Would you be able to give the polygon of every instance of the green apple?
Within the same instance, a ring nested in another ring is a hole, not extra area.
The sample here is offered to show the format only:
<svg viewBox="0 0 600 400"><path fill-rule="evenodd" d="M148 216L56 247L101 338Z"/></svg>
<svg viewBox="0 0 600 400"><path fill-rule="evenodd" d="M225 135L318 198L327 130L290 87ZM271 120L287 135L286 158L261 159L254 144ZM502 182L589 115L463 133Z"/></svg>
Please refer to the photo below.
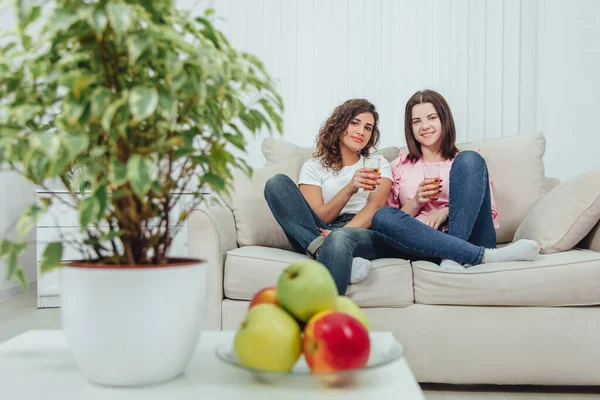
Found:
<svg viewBox="0 0 600 400"><path fill-rule="evenodd" d="M365 327L367 331L370 331L370 324L368 318L362 309L355 303L349 298L345 296L338 296L336 306L336 310L347 314L355 318Z"/></svg>
<svg viewBox="0 0 600 400"><path fill-rule="evenodd" d="M299 325L289 314L274 304L266 303L256 305L249 310L244 320L237 330L234 341L235 352L241 364L247 367L273 371L289 371L297 361L302 351L301 331Z"/></svg>
<svg viewBox="0 0 600 400"><path fill-rule="evenodd" d="M278 280L276 291L277 298L281 306L299 320L305 322L318 312L335 309L338 292L332 276L324 265L316 261L308 260L291 264L283 271Z"/></svg>

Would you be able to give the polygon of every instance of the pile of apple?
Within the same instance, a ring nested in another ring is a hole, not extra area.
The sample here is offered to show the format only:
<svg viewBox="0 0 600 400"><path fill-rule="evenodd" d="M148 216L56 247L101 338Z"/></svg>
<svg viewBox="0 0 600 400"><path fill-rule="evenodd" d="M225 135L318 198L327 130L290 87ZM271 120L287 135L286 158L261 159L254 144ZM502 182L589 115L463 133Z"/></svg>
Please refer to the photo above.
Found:
<svg viewBox="0 0 600 400"><path fill-rule="evenodd" d="M360 368L366 365L370 354L369 322L363 311L349 298L339 295L332 276L323 265L315 261L304 261L291 264L281 273L276 286L265 288L256 293L251 302L244 320L237 330L234 341L234 348L240 363L247 367L263 370L276 371L289 371L303 353L311 372L329 372Z"/></svg>

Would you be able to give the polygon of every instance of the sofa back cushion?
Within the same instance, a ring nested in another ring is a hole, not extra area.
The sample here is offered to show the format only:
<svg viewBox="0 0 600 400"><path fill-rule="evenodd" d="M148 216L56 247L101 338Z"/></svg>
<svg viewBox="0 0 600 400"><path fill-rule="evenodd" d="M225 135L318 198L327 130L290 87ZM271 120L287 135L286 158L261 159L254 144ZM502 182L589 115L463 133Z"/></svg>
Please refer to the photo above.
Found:
<svg viewBox="0 0 600 400"><path fill-rule="evenodd" d="M600 219L600 169L595 169L578 176L563 183L556 187L535 205L518 229L515 235L515 240L524 239L535 240L540 246L541 254L547 254L570 250L587 236Z"/></svg>
<svg viewBox="0 0 600 400"><path fill-rule="evenodd" d="M256 169L251 177L240 171L235 171L233 182L234 188L230 196L225 196L224 200L233 213L237 232L237 242L240 247L258 245L291 250L292 248L284 232L273 216L264 197L264 188L267 180L276 174L281 173L287 175L296 182L303 162L297 156L290 156L286 163L272 163L265 167Z"/></svg>
<svg viewBox="0 0 600 400"><path fill-rule="evenodd" d="M533 135L521 135L502 139L465 143L457 146L461 149L473 149L480 148L480 152L486 161L493 181L500 221L500 228L497 233L498 243L509 242L520 224L533 206L546 192L542 157L545 150L545 140L542 134ZM294 145L281 139L268 138L263 141L262 150L266 160L265 167L256 169L251 179L239 171L234 175L233 192L224 200L234 213L239 246L259 245L287 249L291 247L284 233L272 215L264 198L264 187L267 180L277 173L284 173L297 182L301 166L315 151L314 147L307 148ZM398 156L399 147L381 148L377 153L382 155L390 162Z"/></svg>
<svg viewBox="0 0 600 400"><path fill-rule="evenodd" d="M497 231L497 243L504 243L512 241L515 232L536 203L546 194L546 186L544 166L542 158L545 152L546 143L544 135L540 133L534 134L524 134L510 137L459 144L458 148L462 150L471 150L480 149L480 153L486 161L489 173L492 180L498 211L500 227Z"/></svg>

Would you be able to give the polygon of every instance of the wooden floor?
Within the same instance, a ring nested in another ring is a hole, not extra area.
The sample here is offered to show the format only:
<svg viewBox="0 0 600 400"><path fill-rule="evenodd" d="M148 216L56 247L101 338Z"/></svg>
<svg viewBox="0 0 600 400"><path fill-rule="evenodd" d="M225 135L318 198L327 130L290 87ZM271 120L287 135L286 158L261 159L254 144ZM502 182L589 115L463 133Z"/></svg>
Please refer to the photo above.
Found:
<svg viewBox="0 0 600 400"><path fill-rule="evenodd" d="M478 399L492 400L517 399L535 400L540 399L600 399L600 388L575 389L571 388L521 387L500 387L496 386L484 387L468 387L445 385L424 385L423 389L427 399L441 400ZM14 336L31 329L61 329L60 309L37 309L36 293L32 291L25 294L0 302L0 343Z"/></svg>

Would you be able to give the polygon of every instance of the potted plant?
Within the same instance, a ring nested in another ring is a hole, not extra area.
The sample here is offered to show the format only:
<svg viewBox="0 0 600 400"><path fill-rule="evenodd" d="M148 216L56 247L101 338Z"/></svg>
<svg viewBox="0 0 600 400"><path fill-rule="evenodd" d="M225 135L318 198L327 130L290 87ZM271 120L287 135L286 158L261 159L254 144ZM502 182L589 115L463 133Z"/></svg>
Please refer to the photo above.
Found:
<svg viewBox="0 0 600 400"><path fill-rule="evenodd" d="M22 239L53 202L62 202L78 210L82 238L48 243L41 259L41 272L61 266L62 321L71 350L84 374L94 382L112 385L139 385L165 381L182 373L192 354L202 328L207 266L200 260L170 258L167 253L180 225L202 200L201 188L207 187L216 194L230 190L233 169L252 170L238 155L246 149L245 132L255 133L265 127L282 131L282 101L261 61L250 54L235 50L214 24L212 10L197 18L175 8L172 0L97 0L56 0L54 6L17 3L18 29L12 40L4 38L0 50L0 161L40 187L58 180L70 194L68 201L59 196L27 208L16 222L19 239L0 241L0 257L6 262L9 279L15 277L27 284L17 259L28 245ZM85 255L81 261L60 265L64 246L77 244ZM184 191L193 191L196 202L175 215Z"/></svg>

